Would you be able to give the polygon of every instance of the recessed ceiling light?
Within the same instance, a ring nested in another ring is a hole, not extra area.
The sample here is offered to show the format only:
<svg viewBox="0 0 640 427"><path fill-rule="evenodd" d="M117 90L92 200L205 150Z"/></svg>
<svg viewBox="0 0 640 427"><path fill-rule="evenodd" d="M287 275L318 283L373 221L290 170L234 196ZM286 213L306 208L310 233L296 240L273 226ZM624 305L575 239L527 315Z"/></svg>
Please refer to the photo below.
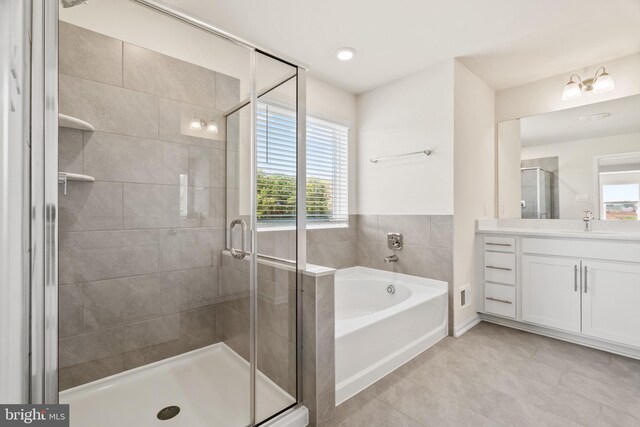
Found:
<svg viewBox="0 0 640 427"><path fill-rule="evenodd" d="M348 47L345 47L338 49L336 53L338 59L342 61L348 61L352 59L355 55L356 54L356 50L352 48Z"/></svg>
<svg viewBox="0 0 640 427"><path fill-rule="evenodd" d="M611 113L600 113L588 115L583 115L579 117L579 120L583 122L587 122L592 121L604 119L609 117Z"/></svg>

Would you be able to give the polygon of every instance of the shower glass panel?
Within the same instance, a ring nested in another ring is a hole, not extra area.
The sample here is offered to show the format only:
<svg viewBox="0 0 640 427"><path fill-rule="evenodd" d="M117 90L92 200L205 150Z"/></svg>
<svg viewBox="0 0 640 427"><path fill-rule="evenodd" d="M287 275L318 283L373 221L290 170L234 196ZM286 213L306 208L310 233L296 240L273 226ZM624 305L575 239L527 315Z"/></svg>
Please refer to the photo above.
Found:
<svg viewBox="0 0 640 427"><path fill-rule="evenodd" d="M176 417L180 425L246 426L262 422L298 401L296 202L296 115L297 109L296 68L290 65L130 1L95 1L81 7L59 10L59 172L59 401L73 405L72 426L148 425L155 420ZM283 203L280 223L257 212L264 204L257 191L267 180L278 204ZM263 161L265 141L269 144L269 161L279 165L284 137L288 165L279 175L255 167ZM266 106L277 108L281 115L267 120ZM263 232L263 227L280 226L283 232ZM145 22L145 32L134 31L138 22Z"/></svg>
<svg viewBox="0 0 640 427"><path fill-rule="evenodd" d="M228 303L224 303L224 315L238 317L231 324L247 323L255 325L255 345L238 352L256 365L254 402L256 422L260 422L286 409L297 402L297 306L296 302L297 280L297 210L296 206L297 170L297 81L296 68L258 53L256 60L257 103L253 110L250 102L241 103L238 109L227 116L227 240L228 256L223 257L222 274L232 278ZM253 254L256 259L256 286L251 287L249 258ZM256 114L256 139L252 142L250 125L252 112ZM252 223L252 210L256 210Z"/></svg>
<svg viewBox="0 0 640 427"><path fill-rule="evenodd" d="M521 218L526 219L545 219L552 218L552 204L551 173L539 167L525 168L521 169Z"/></svg>

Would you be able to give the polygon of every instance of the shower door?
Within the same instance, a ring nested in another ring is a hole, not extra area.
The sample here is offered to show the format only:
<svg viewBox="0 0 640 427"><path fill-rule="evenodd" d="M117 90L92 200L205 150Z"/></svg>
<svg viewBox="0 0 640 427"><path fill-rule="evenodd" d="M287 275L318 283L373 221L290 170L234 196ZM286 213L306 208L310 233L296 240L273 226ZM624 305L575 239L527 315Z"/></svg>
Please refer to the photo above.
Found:
<svg viewBox="0 0 640 427"><path fill-rule="evenodd" d="M303 94L304 76L297 68L257 52L254 61L256 79L253 95L227 114L227 251L222 260L221 292L227 300L220 312L220 328L224 342L249 362L251 367L251 416L255 423L260 423L296 404L300 398L298 368L299 350L298 272L300 267L298 249L304 246L304 224L301 228L298 205L304 206L304 197L298 197L301 186L298 178L305 167L299 167L299 95ZM240 324L249 325L239 333L234 332L233 327ZM249 333L250 339L241 339L241 333Z"/></svg>

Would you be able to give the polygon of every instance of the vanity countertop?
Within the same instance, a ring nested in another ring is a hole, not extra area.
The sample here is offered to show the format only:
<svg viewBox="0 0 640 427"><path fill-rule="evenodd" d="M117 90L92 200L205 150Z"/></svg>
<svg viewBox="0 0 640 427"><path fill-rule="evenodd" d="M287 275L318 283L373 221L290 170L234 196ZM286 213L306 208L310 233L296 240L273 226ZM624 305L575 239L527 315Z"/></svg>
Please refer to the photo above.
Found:
<svg viewBox="0 0 640 427"><path fill-rule="evenodd" d="M609 240L640 241L640 233L626 233L607 231L596 231L566 230L544 229L522 228L494 228L492 229L487 228L483 229L477 229L476 232L480 234L493 234L502 235L507 234L511 235L528 236L551 237L590 239Z"/></svg>
<svg viewBox="0 0 640 427"><path fill-rule="evenodd" d="M604 224L604 221L598 221L593 224L593 230L588 232L583 230L581 221L567 220L560 220L544 223L551 220L509 220L481 219L476 221L476 233L480 234L529 236L534 237L551 237L580 239L603 240L632 241L640 242L640 231L637 224L629 224L630 229L622 230L620 224ZM616 228L618 229L606 229L607 227ZM518 227L522 225L526 224L526 227Z"/></svg>

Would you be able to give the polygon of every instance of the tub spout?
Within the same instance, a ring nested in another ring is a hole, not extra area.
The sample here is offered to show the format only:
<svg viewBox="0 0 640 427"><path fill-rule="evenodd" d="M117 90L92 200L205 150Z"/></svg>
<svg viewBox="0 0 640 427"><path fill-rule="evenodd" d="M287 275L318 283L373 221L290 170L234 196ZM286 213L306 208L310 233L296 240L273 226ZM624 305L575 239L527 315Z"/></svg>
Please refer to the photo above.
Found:
<svg viewBox="0 0 640 427"><path fill-rule="evenodd" d="M392 256L387 256L384 258L384 262L387 263L393 262L397 262L399 259L397 255L390 255Z"/></svg>

